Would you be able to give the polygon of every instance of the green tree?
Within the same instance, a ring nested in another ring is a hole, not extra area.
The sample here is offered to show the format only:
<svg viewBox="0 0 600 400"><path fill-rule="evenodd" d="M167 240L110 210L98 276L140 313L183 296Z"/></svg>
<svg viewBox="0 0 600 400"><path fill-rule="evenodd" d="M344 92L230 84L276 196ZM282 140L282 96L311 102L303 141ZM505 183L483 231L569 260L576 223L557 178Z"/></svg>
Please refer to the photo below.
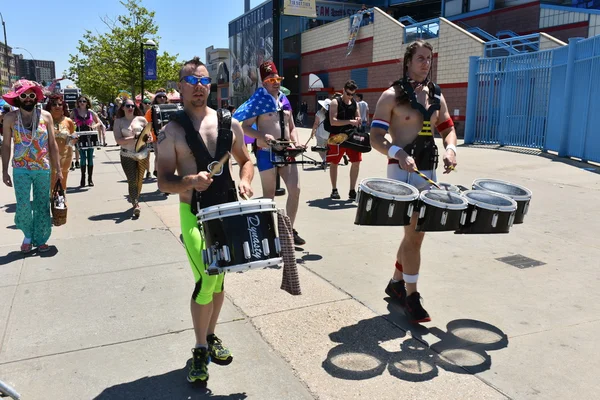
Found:
<svg viewBox="0 0 600 400"><path fill-rule="evenodd" d="M141 0L127 0L120 2L126 10L125 15L120 15L113 19L107 16L101 19L108 31L104 33L97 33L87 30L79 41L77 49L78 53L70 56L70 65L69 76L85 94L96 97L100 100L106 102L111 101L119 91L124 90L131 92L134 97L140 92L141 78L141 42L150 39L159 44L158 28L154 21L155 12L142 7ZM145 90L152 91L160 87L166 87L168 81L177 81L179 64L175 55L165 52L157 55L157 81L144 81Z"/></svg>

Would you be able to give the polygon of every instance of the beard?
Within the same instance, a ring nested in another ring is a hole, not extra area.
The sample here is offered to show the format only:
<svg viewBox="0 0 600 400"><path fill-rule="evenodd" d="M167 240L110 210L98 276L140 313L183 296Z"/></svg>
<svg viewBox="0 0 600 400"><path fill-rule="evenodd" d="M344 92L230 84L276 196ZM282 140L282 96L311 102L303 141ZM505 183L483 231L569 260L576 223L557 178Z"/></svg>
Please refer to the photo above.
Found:
<svg viewBox="0 0 600 400"><path fill-rule="evenodd" d="M25 103L19 99L17 98L15 102L15 104L18 108L22 108L24 110L28 112L30 112L36 107L37 103L37 101Z"/></svg>
<svg viewBox="0 0 600 400"><path fill-rule="evenodd" d="M35 108L36 104L37 103L26 103L21 105L20 108L24 109L26 111L30 112Z"/></svg>
<svg viewBox="0 0 600 400"><path fill-rule="evenodd" d="M200 99L195 99L191 101L191 105L196 108L201 108L205 106L206 104L206 99L204 98Z"/></svg>

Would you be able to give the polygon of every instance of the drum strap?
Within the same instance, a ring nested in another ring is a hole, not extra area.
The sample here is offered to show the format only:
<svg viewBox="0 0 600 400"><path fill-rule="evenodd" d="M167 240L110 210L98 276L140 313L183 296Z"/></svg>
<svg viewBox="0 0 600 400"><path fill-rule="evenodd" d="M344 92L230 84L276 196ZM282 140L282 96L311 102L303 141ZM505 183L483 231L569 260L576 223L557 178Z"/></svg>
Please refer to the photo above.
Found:
<svg viewBox="0 0 600 400"><path fill-rule="evenodd" d="M233 141L233 134L231 130L231 113L226 109L217 109L218 125L218 131L216 151L214 157L211 156L199 133L194 127L189 115L183 110L176 112L171 119L181 125L186 134L186 141L193 155L196 162L198 172L209 170L209 165L219 160L224 155L231 150ZM237 201L237 192L235 188L235 184L231 176L229 166L224 166L222 174L213 176L213 182L207 190L201 193L194 190L192 194L192 211L195 215L198 211L198 207L203 208L227 202Z"/></svg>
<svg viewBox="0 0 600 400"><path fill-rule="evenodd" d="M413 142L403 148L414 160L419 170L433 170L437 168L439 155L438 154L438 149L435 143L431 126L431 117L433 113L440 110L441 106L441 88L435 83L428 81L427 85L429 89L429 108L427 109L418 101L412 85L407 76L401 80L397 81L391 86L399 85L406 94L410 102L412 108L420 112L423 116L423 124L421 130Z"/></svg>
<svg viewBox="0 0 600 400"><path fill-rule="evenodd" d="M279 109L278 112L279 116L280 128L281 136L281 140L284 141L285 139L285 126L284 111L283 109Z"/></svg>

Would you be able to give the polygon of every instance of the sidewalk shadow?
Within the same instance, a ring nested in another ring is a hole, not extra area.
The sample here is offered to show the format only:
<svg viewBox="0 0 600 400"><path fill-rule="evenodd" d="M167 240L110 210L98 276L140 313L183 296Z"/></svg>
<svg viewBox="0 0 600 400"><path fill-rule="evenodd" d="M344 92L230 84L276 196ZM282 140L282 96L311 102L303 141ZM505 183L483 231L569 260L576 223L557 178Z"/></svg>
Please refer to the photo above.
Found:
<svg viewBox="0 0 600 400"><path fill-rule="evenodd" d="M132 214L130 209L125 211L117 212L113 213L101 214L88 217L89 220L94 221L114 220L115 224L119 224L127 220L132 219Z"/></svg>
<svg viewBox="0 0 600 400"><path fill-rule="evenodd" d="M169 199L169 197L164 195L164 193L159 191L154 191L156 192L146 192L141 194L140 197L140 202L150 202L161 201L165 201Z"/></svg>
<svg viewBox="0 0 600 400"><path fill-rule="evenodd" d="M338 331L330 334L330 340L340 344L330 350L326 359L321 366L333 377L349 380L359 380L370 379L380 375L387 369L390 375L402 380L413 382L429 381L439 375L439 367L449 372L461 374L475 374L487 370L491 367L492 361L489 351L498 350L508 346L508 338L499 328L481 321L466 319L460 319L449 322L445 331L437 327L427 328L421 325L410 325L403 313L397 314L398 310L394 306L389 305L390 315L363 320L354 325L342 328ZM410 328L410 331L398 327L394 320L401 317ZM431 345L423 338L427 334L431 334L440 340Z"/></svg>
<svg viewBox="0 0 600 400"><path fill-rule="evenodd" d="M313 207L320 208L326 210L337 210L355 208L358 206L354 201L348 200L335 200L328 198L324 198L322 199L318 199L308 200L307 203L309 207Z"/></svg>
<svg viewBox="0 0 600 400"><path fill-rule="evenodd" d="M296 259L296 263L299 264L305 264L307 260L308 261L318 261L324 258L321 255L317 254L311 254L311 253L307 251L303 251L303 249L299 250L303 252L303 253L302 257Z"/></svg>
<svg viewBox="0 0 600 400"><path fill-rule="evenodd" d="M187 380L187 366L185 368L168 372L164 374L155 376L145 377L132 382L119 384L108 388L102 391L94 400L129 400L133 399L144 400L160 400L183 399L195 400L200 399L225 400L243 400L249 397L244 393L234 393L227 395L214 395L210 389L200 384L190 384Z"/></svg>
<svg viewBox="0 0 600 400"><path fill-rule="evenodd" d="M66 194L70 194L83 193L87 192L90 189L87 187L68 187L66 191Z"/></svg>
<svg viewBox="0 0 600 400"><path fill-rule="evenodd" d="M15 213L16 211L16 203L10 203L12 204L7 204L3 206L5 214L6 213Z"/></svg>
<svg viewBox="0 0 600 400"><path fill-rule="evenodd" d="M3 256L0 256L0 265L6 265L18 260L20 260L26 257L31 255L31 253L30 253L26 255L22 254L21 252L17 250L18 251L13 251Z"/></svg>

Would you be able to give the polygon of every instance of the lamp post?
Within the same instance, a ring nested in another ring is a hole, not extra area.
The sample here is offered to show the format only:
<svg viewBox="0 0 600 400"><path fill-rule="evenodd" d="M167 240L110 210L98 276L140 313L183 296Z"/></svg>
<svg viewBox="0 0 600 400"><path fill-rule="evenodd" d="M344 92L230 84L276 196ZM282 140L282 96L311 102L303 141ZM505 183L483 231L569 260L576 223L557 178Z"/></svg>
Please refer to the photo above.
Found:
<svg viewBox="0 0 600 400"><path fill-rule="evenodd" d="M5 60L6 64L8 73L8 87L10 87L11 83L10 58L8 54L8 47L6 35L6 28L2 13L0 13L0 18L2 23L4 36L4 42L5 50L4 48Z"/></svg>
<svg viewBox="0 0 600 400"><path fill-rule="evenodd" d="M31 57L34 68L34 77L33 81L37 81L37 66L35 60L35 59L30 51L24 48L20 47L15 47L12 49L18 49L26 51L30 56Z"/></svg>
<svg viewBox="0 0 600 400"><path fill-rule="evenodd" d="M152 47L156 47L156 43L153 40L149 39L144 42L142 40L140 43L140 49L141 71L141 84L140 103L142 103L144 98L144 77L145 73L144 56L144 48L145 46Z"/></svg>

